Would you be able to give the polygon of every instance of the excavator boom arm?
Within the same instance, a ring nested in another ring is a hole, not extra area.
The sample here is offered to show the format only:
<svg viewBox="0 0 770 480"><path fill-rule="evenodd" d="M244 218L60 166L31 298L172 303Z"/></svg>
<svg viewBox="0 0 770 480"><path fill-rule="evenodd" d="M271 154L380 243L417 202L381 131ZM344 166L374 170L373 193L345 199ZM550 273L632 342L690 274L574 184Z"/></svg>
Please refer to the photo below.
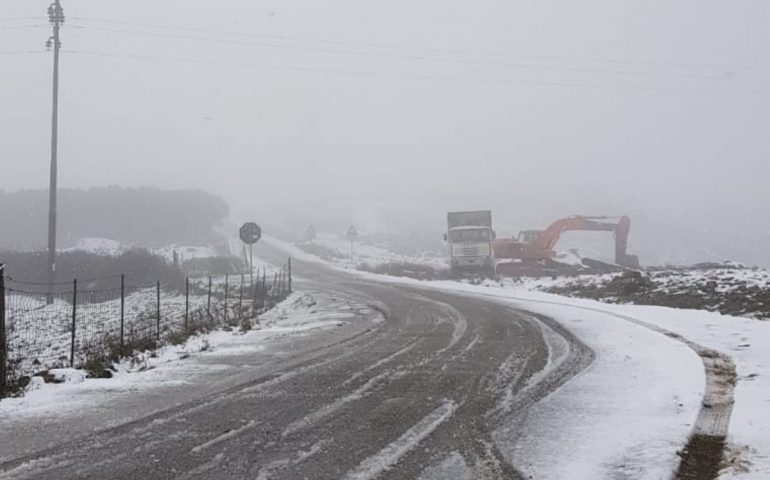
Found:
<svg viewBox="0 0 770 480"><path fill-rule="evenodd" d="M615 231L617 224L597 221L600 219L605 219L610 217L594 217L572 216L554 221L543 233L538 240L537 244L539 248L545 251L549 251L553 250L560 237L563 232L580 230L583 231Z"/></svg>
<svg viewBox="0 0 770 480"><path fill-rule="evenodd" d="M537 249L551 255L562 233L568 231L614 231L615 243L615 262L621 265L632 266L638 266L638 259L627 254L627 243L630 230L630 217L622 216L615 222L608 222L612 217L596 217L572 216L558 220L550 225L539 238L536 245Z"/></svg>
<svg viewBox="0 0 770 480"><path fill-rule="evenodd" d="M627 254L627 243L630 230L630 220L629 216L615 217L599 217L571 216L555 221L544 231L527 230L521 233L518 239L496 239L493 243L495 257L499 259L515 259L527 262L546 260L555 255L554 249L562 233L568 231L606 231L614 233L615 243L615 262L619 265L634 268L639 268L639 261L636 256Z"/></svg>

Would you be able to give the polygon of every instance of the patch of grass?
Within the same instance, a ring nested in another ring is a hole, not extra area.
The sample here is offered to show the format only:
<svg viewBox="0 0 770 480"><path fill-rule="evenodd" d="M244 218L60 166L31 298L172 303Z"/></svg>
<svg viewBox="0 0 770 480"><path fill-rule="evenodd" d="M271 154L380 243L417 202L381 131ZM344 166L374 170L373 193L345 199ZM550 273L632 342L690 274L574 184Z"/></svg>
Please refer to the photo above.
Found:
<svg viewBox="0 0 770 480"><path fill-rule="evenodd" d="M112 362L107 358L103 356L88 356L82 368L87 371L88 378L112 378Z"/></svg>
<svg viewBox="0 0 770 480"><path fill-rule="evenodd" d="M125 339L123 345L121 345L119 339L108 335L103 338L101 343L88 349L82 368L87 371L89 378L111 378L113 369L113 364L125 358L131 358L140 353L155 350L158 346L156 339L151 336L134 336Z"/></svg>
<svg viewBox="0 0 770 480"><path fill-rule="evenodd" d="M15 361L9 360L6 366L6 385L4 390L0 390L0 398L9 397L17 397L22 396L26 387L29 383L30 377L26 376L20 377L18 374L18 366L19 360Z"/></svg>
<svg viewBox="0 0 770 480"><path fill-rule="evenodd" d="M252 323L250 318L246 318L244 317L241 321L240 330L242 333L246 333L252 329Z"/></svg>
<svg viewBox="0 0 770 480"><path fill-rule="evenodd" d="M210 275L239 274L247 266L243 260L238 257L220 255L215 257L195 258L183 261L182 270L189 275L196 275L205 274Z"/></svg>
<svg viewBox="0 0 770 480"><path fill-rule="evenodd" d="M189 332L183 329L178 329L180 330L176 330L169 332L166 336L166 341L170 344L176 346L184 344L191 335Z"/></svg>

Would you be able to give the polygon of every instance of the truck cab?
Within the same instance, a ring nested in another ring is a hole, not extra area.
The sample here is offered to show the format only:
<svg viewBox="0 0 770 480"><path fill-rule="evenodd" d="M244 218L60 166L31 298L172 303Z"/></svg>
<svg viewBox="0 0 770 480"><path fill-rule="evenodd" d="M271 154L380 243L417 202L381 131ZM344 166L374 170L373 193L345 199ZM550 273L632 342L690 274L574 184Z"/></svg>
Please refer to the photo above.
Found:
<svg viewBox="0 0 770 480"><path fill-rule="evenodd" d="M493 267L493 256L492 241L495 237L491 224L491 211L479 211L477 212L454 212L448 214L448 229L444 239L448 242L450 267L454 271L465 269L474 269L485 270Z"/></svg>

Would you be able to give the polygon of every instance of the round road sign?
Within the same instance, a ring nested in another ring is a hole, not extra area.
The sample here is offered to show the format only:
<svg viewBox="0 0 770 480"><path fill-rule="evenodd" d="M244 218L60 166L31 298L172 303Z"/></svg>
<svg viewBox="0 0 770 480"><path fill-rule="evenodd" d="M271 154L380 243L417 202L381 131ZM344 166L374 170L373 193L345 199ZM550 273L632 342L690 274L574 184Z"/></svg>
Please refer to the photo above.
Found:
<svg viewBox="0 0 770 480"><path fill-rule="evenodd" d="M245 244L250 245L257 243L261 238L262 232L260 226L252 222L244 223L239 232L240 238Z"/></svg>

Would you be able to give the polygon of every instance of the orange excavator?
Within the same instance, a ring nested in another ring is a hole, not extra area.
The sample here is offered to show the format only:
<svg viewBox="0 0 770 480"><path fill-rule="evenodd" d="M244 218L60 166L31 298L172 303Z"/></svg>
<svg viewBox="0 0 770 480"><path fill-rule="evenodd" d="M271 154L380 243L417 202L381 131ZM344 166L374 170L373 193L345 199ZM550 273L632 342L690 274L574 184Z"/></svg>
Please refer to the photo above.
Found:
<svg viewBox="0 0 770 480"><path fill-rule="evenodd" d="M505 259L511 259L516 263L506 262L500 263L498 267L498 273L516 273L536 269L537 265L550 261L555 255L554 248L562 233L568 231L608 231L614 233L615 241L615 263L624 267L639 268L638 256L627 254L627 242L630 229L630 218L626 216L617 217L597 216L571 216L554 221L546 230L527 230L520 232L518 238L501 238L493 240L493 249L496 260Z"/></svg>

